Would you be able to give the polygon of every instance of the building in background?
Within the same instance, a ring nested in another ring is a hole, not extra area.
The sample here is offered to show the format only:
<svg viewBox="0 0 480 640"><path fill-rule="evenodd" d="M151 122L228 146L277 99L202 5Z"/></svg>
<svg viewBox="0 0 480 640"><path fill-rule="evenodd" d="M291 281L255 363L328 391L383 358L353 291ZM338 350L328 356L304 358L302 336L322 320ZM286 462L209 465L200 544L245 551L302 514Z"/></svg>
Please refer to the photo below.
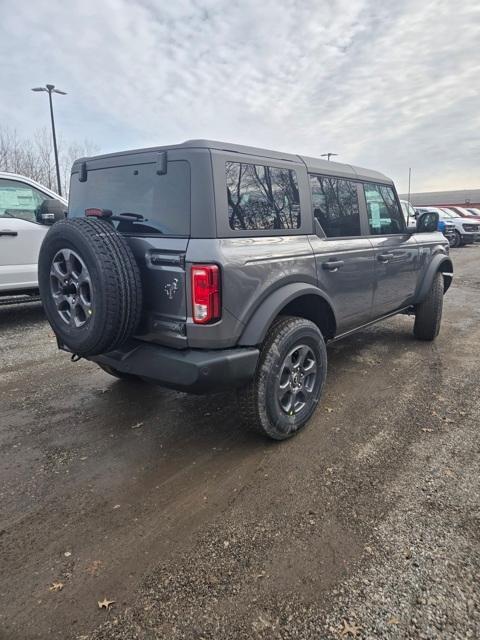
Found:
<svg viewBox="0 0 480 640"><path fill-rule="evenodd" d="M455 206L480 208L480 189L464 189L466 190L443 191L415 193L410 193L410 202L415 207L420 206ZM400 199L408 200L408 194L400 194Z"/></svg>

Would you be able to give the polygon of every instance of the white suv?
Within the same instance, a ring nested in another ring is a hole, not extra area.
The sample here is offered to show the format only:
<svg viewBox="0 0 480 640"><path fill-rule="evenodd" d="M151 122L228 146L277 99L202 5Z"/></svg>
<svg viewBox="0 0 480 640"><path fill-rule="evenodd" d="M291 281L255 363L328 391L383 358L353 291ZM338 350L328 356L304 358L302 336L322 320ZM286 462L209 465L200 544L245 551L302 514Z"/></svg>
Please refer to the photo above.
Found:
<svg viewBox="0 0 480 640"><path fill-rule="evenodd" d="M455 230L453 241L449 245L453 247L457 247L472 243L480 239L480 225L473 216L470 222L469 218L463 217L451 209L443 207L417 207L416 211L421 214L429 211L438 213L441 221L453 223Z"/></svg>
<svg viewBox="0 0 480 640"><path fill-rule="evenodd" d="M37 264L40 246L50 225L58 219L65 217L67 209L67 201L63 198L47 188L24 176L0 171L0 295L11 295L34 292L38 289Z"/></svg>

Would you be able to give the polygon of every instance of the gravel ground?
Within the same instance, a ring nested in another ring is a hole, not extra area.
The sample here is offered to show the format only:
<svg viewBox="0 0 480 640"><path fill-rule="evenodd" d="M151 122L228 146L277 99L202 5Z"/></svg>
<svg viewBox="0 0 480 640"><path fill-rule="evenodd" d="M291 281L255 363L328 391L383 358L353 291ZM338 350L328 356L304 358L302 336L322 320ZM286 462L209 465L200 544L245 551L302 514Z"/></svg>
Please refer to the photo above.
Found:
<svg viewBox="0 0 480 640"><path fill-rule="evenodd" d="M397 317L329 347L330 372L324 400L309 428L288 443L267 443L241 429L232 393L203 398L113 381L86 361L73 366L65 355L58 353L38 306L0 310L5 347L0 372L1 427L0 432L0 637L5 640L49 638L88 640L230 639L439 638L480 638L479 583L480 548L479 449L480 400L478 346L480 339L480 246L454 251L456 281L446 298L442 331L435 344L417 342L411 336L412 319ZM98 608L97 600L116 600L107 610ZM55 581L64 584L60 591L49 590Z"/></svg>

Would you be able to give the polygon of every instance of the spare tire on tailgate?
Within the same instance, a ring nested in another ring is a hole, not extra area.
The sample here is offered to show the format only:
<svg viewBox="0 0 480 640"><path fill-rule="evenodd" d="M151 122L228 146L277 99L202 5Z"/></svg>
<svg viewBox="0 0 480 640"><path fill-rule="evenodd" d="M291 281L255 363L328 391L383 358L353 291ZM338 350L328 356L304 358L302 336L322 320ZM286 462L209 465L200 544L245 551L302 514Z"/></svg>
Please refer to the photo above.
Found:
<svg viewBox="0 0 480 640"><path fill-rule="evenodd" d="M41 247L38 266L39 288L47 317L58 339L74 353L83 356L90 356L114 350L131 337L138 325L142 308L142 295L139 269L132 252L125 240L110 223L92 218L75 218L59 221L54 224L47 234Z"/></svg>

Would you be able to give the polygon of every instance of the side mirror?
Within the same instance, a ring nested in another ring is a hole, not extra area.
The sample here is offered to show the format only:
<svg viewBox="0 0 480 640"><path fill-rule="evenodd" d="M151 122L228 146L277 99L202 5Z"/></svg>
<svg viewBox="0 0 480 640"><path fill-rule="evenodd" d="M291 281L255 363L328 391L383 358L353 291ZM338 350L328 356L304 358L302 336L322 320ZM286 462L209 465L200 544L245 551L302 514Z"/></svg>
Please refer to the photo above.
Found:
<svg viewBox="0 0 480 640"><path fill-rule="evenodd" d="M57 221L66 218L66 212L65 207L62 203L55 199L45 199L37 209L36 215L38 223L50 225Z"/></svg>
<svg viewBox="0 0 480 640"><path fill-rule="evenodd" d="M416 227L416 232L419 233L429 232L433 232L437 231L439 219L439 214L435 212L425 212L418 217Z"/></svg>

